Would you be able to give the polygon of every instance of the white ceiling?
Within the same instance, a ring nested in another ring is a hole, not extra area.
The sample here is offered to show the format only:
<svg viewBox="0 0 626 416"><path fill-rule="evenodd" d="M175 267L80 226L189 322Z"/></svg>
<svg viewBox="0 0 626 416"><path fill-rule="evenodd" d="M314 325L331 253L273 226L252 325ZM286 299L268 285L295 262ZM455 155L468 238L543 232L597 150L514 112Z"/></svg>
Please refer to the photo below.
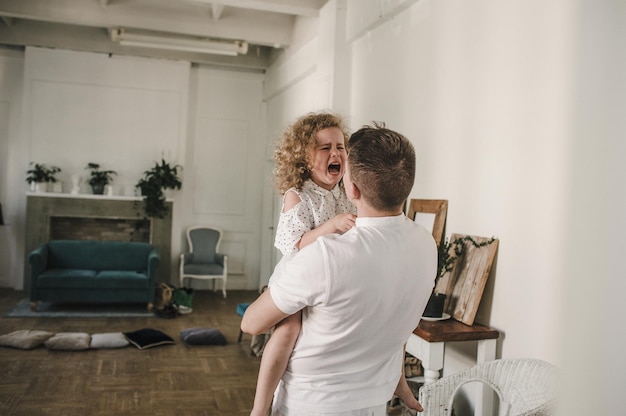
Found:
<svg viewBox="0 0 626 416"><path fill-rule="evenodd" d="M316 19L320 9L328 0L92 0L0 0L0 44L12 47L34 46L53 47L89 51L190 60L196 62L259 69L267 67L276 48L282 48L292 43L296 20ZM109 30L119 28L169 36L248 42L248 53L236 57L141 48L134 46L122 46L112 40Z"/></svg>

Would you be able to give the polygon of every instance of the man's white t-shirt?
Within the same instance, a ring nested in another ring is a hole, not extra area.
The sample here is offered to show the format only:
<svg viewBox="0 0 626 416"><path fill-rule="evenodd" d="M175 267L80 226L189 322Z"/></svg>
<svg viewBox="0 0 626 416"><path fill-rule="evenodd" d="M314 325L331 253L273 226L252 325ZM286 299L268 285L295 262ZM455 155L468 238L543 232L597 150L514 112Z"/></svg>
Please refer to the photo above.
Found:
<svg viewBox="0 0 626 416"><path fill-rule="evenodd" d="M400 378L404 361L403 346L418 323L433 288L437 264L437 249L432 235L424 228L402 215L391 217L374 217L358 218L355 227L341 236L336 234L322 237L296 254L284 257L277 266L270 280L270 293L274 302L283 313L292 314L302 309L302 329L277 393L276 400L290 409L323 412L343 412L383 404L390 400Z"/></svg>

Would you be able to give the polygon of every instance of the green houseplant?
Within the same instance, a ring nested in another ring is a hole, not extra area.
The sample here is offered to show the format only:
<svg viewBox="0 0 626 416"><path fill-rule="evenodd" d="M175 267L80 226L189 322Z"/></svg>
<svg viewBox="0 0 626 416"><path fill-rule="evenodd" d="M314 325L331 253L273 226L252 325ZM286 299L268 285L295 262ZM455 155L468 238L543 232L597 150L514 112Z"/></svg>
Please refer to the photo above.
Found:
<svg viewBox="0 0 626 416"><path fill-rule="evenodd" d="M105 186L111 183L113 179L113 175L117 175L116 171L110 170L100 170L100 164L89 162L85 169L90 170L90 178L88 182L92 188L93 194L103 194Z"/></svg>
<svg viewBox="0 0 626 416"><path fill-rule="evenodd" d="M55 175L61 171L60 167L52 166L49 167L44 164L34 163L36 162L30 162L29 166L32 166L27 172L27 176L26 181L30 184L32 189L34 190L36 184L53 183L57 182Z"/></svg>
<svg viewBox="0 0 626 416"><path fill-rule="evenodd" d="M136 186L141 192L144 202L144 212L146 217L164 218L168 213L168 209L165 203L166 199L163 191L166 189L176 190L182 188L182 182L178 172L182 170L182 166L178 165L172 165L161 158L161 162L155 162L155 164L151 169L144 172L143 177L137 182Z"/></svg>

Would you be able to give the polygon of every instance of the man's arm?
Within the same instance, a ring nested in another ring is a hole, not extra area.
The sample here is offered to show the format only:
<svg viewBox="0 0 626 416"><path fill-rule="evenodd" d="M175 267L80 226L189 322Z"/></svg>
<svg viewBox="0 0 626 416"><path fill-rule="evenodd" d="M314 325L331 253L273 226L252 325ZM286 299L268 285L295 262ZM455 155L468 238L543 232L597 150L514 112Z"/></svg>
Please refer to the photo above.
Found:
<svg viewBox="0 0 626 416"><path fill-rule="evenodd" d="M246 310L241 322L241 329L243 332L255 335L266 333L271 328L284 319L289 315L282 312L275 304L270 294L271 289L268 289L261 294Z"/></svg>

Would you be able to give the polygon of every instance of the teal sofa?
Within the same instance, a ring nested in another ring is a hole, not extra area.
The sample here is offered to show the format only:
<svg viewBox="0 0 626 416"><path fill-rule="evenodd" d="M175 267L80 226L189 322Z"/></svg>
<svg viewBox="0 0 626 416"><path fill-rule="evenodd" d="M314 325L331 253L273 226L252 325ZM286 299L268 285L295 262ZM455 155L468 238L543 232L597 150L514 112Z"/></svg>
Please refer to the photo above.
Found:
<svg viewBox="0 0 626 416"><path fill-rule="evenodd" d="M53 240L39 246L29 254L28 259L31 266L30 297L31 309L36 310L38 301L57 303L146 303L148 309L152 310L155 291L155 278L160 259L158 250L148 243L130 242L74 240Z"/></svg>

